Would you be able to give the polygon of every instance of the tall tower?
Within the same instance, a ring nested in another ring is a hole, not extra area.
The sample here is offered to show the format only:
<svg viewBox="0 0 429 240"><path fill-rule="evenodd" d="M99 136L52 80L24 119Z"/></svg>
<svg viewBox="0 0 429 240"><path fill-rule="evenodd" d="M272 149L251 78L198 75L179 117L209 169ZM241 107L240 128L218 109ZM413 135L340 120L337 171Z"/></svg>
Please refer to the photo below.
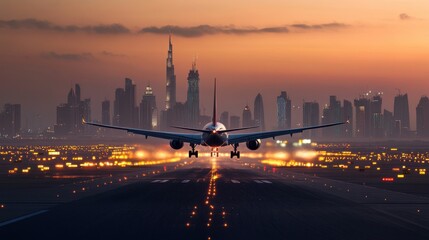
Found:
<svg viewBox="0 0 429 240"><path fill-rule="evenodd" d="M319 104L316 102L304 102L303 105L303 127L306 127L319 125ZM316 130L312 130L304 132L303 131L303 136L306 137L317 137L318 135L318 130L314 129Z"/></svg>
<svg viewBox="0 0 429 240"><path fill-rule="evenodd" d="M148 85L145 90L145 93L140 104L140 127L144 129L148 129L150 130L156 128L157 124L156 98L150 85Z"/></svg>
<svg viewBox="0 0 429 240"><path fill-rule="evenodd" d="M245 127L251 127L253 124L252 118L252 114L250 109L248 105L247 104L243 110L242 115L242 126Z"/></svg>
<svg viewBox="0 0 429 240"><path fill-rule="evenodd" d="M259 92L255 99L254 104L254 117L255 125L259 126L259 130L264 131L265 129L264 110L262 95Z"/></svg>
<svg viewBox="0 0 429 240"><path fill-rule="evenodd" d="M169 44L168 55L166 61L166 110L167 110L173 107L176 103L176 77L174 72L173 55L173 49L171 39L171 34L169 37Z"/></svg>
<svg viewBox="0 0 429 240"><path fill-rule="evenodd" d="M110 125L110 101L108 100L104 100L102 103L102 124Z"/></svg>
<svg viewBox="0 0 429 240"><path fill-rule="evenodd" d="M429 98L425 96L422 96L416 108L416 117L417 135L421 137L429 137Z"/></svg>
<svg viewBox="0 0 429 240"><path fill-rule="evenodd" d="M188 113L188 118L187 125L192 126L196 126L198 123L200 115L199 102L199 75L198 71L196 67L196 60L194 60L192 64L192 68L189 72L187 80L188 80L188 85L187 98L186 105Z"/></svg>
<svg viewBox="0 0 429 240"><path fill-rule="evenodd" d="M395 123L397 126L397 128L395 127L399 133L397 131L397 135L402 136L407 136L410 129L410 118L409 114L408 95L406 94L400 94L394 97L394 115Z"/></svg>
<svg viewBox="0 0 429 240"><path fill-rule="evenodd" d="M290 129L291 127L291 101L289 97L287 95L286 91L281 91L281 93L277 98L277 124L279 129Z"/></svg>

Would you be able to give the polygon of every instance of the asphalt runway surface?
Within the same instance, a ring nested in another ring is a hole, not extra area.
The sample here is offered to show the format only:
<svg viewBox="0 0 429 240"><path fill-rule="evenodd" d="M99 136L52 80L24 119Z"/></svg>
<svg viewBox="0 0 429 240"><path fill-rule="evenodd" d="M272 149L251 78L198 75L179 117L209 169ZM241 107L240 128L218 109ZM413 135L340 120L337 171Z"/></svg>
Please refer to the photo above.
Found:
<svg viewBox="0 0 429 240"><path fill-rule="evenodd" d="M429 239L429 230L422 226L377 210L365 204L359 203L313 188L308 188L280 176L272 175L228 161L212 161L206 157L188 166L150 177L122 187L58 206L15 221L0 227L0 239L184 239L353 239Z"/></svg>

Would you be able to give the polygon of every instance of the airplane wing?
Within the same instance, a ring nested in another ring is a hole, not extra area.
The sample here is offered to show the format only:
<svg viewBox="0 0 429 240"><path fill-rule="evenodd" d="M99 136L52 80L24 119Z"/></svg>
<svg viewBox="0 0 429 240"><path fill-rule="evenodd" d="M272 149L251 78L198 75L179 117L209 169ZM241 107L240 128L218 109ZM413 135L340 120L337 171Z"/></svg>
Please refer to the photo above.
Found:
<svg viewBox="0 0 429 240"><path fill-rule="evenodd" d="M166 139L173 140L179 140L185 142L196 144L201 144L202 139L201 138L201 134L192 134L180 133L170 132L158 131L148 130L133 128L124 127L95 123L87 122L83 121L84 124L100 127L120 130L124 130L131 133L142 135L144 135L146 138L150 136L151 137Z"/></svg>
<svg viewBox="0 0 429 240"><path fill-rule="evenodd" d="M322 125L312 126L300 128L281 130L267 131L250 133L236 134L230 134L228 140L228 144L235 144L249 141L258 139L273 138L284 135L292 135L296 133L300 133L306 130L329 127L344 124L349 122L339 122L337 123L328 124Z"/></svg>

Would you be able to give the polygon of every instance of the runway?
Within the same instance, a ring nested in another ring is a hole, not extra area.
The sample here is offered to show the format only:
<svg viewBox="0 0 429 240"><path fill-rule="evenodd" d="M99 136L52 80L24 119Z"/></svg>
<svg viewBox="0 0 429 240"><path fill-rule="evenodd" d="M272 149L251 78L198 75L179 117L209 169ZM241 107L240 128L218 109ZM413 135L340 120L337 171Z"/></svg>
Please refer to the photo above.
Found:
<svg viewBox="0 0 429 240"><path fill-rule="evenodd" d="M298 181L282 175L275 175L263 172L256 169L243 166L242 162L214 161L203 158L193 164L157 175L145 178L125 186L92 196L57 206L44 213L9 224L0 228L1 239L170 239L332 239L429 239L429 231L423 226L378 210L367 204L348 199L337 193L333 194L318 189L305 181Z"/></svg>

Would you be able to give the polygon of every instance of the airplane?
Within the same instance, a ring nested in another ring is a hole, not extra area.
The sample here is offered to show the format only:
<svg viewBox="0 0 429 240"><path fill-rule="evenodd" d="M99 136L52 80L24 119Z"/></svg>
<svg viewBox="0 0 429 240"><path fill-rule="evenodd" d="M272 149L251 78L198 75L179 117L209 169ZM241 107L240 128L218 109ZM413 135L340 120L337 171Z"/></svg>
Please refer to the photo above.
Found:
<svg viewBox="0 0 429 240"><path fill-rule="evenodd" d="M102 124L91 122L87 122L83 119L83 123L89 125L104 128L123 130L134 134L143 135L147 138L152 137L170 140L170 148L177 150L183 148L184 143L188 143L191 148L189 152L189 159L193 156L198 159L198 153L195 149L197 145L206 146L211 148L211 156L218 156L218 148L230 145L234 148L230 153L231 158L235 157L240 158L240 153L237 149L240 143L245 143L247 148L250 150L257 150L261 145L261 139L273 138L284 135L292 135L296 133L300 133L307 130L329 127L350 123L349 121L332 123L328 124L289 129L280 130L264 131L248 133L228 134L232 132L249 129L258 128L258 126L244 127L240 128L228 129L221 123L217 119L217 106L216 83L216 78L214 81L214 97L212 121L208 123L201 129L177 126L171 126L174 128L196 132L198 133L186 133L172 132L149 130Z"/></svg>

